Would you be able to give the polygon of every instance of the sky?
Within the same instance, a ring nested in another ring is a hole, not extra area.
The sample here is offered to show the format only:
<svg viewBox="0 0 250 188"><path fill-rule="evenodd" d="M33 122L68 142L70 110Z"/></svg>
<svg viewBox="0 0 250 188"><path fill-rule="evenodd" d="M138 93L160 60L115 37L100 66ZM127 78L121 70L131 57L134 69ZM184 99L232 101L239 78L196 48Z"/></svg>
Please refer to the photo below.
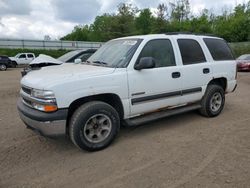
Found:
<svg viewBox="0 0 250 188"><path fill-rule="evenodd" d="M49 35L53 39L58 39L71 32L75 25L84 24L89 24L93 22L96 16L105 13L114 13L117 9L118 5L123 2L131 3L141 9L144 8L150 8L154 11L158 4L163 2L166 3L170 0L0 0L0 38L36 39L44 39L44 35ZM221 10L226 8L230 10L238 3L242 3L247 0L190 0L191 9L193 14L198 14L202 9L206 8L218 14L222 11Z"/></svg>

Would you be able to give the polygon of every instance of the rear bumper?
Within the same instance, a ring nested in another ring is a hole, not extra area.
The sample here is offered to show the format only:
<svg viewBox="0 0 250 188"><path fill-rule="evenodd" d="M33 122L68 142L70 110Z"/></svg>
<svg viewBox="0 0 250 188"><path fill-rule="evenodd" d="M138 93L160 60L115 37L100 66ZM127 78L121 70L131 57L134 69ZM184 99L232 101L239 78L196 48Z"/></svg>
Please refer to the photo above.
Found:
<svg viewBox="0 0 250 188"><path fill-rule="evenodd" d="M237 87L237 81L235 80L230 80L232 81L228 81L227 86L227 88L226 93L230 93L235 91Z"/></svg>
<svg viewBox="0 0 250 188"><path fill-rule="evenodd" d="M20 117L25 124L30 128L36 132L40 133L41 135L49 137L53 137L62 136L66 134L66 122L68 111L67 109L59 110L55 112L51 113L46 113L38 111L34 109L32 109L23 104L23 103L20 97L17 104L17 107Z"/></svg>

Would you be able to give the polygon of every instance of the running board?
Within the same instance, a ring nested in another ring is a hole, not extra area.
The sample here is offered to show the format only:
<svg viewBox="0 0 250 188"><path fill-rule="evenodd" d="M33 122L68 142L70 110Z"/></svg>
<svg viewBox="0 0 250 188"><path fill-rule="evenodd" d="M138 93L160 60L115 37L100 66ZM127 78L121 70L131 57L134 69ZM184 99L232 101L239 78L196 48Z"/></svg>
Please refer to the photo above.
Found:
<svg viewBox="0 0 250 188"><path fill-rule="evenodd" d="M196 110L201 108L201 105L199 104L192 104L194 105L183 106L185 107L180 107L172 109L170 109L162 111L152 113L144 115L129 119L126 119L125 122L127 126L135 126L139 125L153 121L167 117L172 116L178 114L184 113L190 111Z"/></svg>

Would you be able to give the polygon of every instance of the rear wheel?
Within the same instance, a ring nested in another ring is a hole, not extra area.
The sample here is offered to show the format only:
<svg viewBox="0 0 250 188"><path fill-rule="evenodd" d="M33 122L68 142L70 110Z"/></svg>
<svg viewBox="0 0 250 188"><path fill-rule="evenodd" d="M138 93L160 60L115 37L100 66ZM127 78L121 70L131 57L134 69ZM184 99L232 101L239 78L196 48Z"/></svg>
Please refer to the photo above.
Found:
<svg viewBox="0 0 250 188"><path fill-rule="evenodd" d="M221 86L217 85L209 85L207 88L207 90L202 100L202 108L200 109L200 113L205 116L208 117L215 117L219 115L222 111L224 107L225 101L225 94L224 90Z"/></svg>
<svg viewBox="0 0 250 188"><path fill-rule="evenodd" d="M95 151L103 149L110 145L115 138L120 128L120 121L119 116L117 112L113 107L106 103L97 101L92 101L94 102L89 102L79 107L74 113L71 118L69 131L70 137L73 143L81 149L91 151Z"/></svg>
<svg viewBox="0 0 250 188"><path fill-rule="evenodd" d="M7 66L4 64L0 64L0 70L2 71L6 71L7 70Z"/></svg>

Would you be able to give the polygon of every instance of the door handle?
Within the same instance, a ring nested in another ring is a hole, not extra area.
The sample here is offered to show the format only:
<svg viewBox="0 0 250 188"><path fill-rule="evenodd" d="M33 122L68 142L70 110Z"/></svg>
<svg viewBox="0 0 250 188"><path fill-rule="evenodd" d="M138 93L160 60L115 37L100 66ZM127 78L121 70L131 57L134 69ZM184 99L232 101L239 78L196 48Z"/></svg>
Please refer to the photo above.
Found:
<svg viewBox="0 0 250 188"><path fill-rule="evenodd" d="M181 73L179 72L173 72L172 74L172 78L180 78L181 77Z"/></svg>
<svg viewBox="0 0 250 188"><path fill-rule="evenodd" d="M210 69L208 68L204 68L203 71L204 74L206 74L210 73Z"/></svg>

